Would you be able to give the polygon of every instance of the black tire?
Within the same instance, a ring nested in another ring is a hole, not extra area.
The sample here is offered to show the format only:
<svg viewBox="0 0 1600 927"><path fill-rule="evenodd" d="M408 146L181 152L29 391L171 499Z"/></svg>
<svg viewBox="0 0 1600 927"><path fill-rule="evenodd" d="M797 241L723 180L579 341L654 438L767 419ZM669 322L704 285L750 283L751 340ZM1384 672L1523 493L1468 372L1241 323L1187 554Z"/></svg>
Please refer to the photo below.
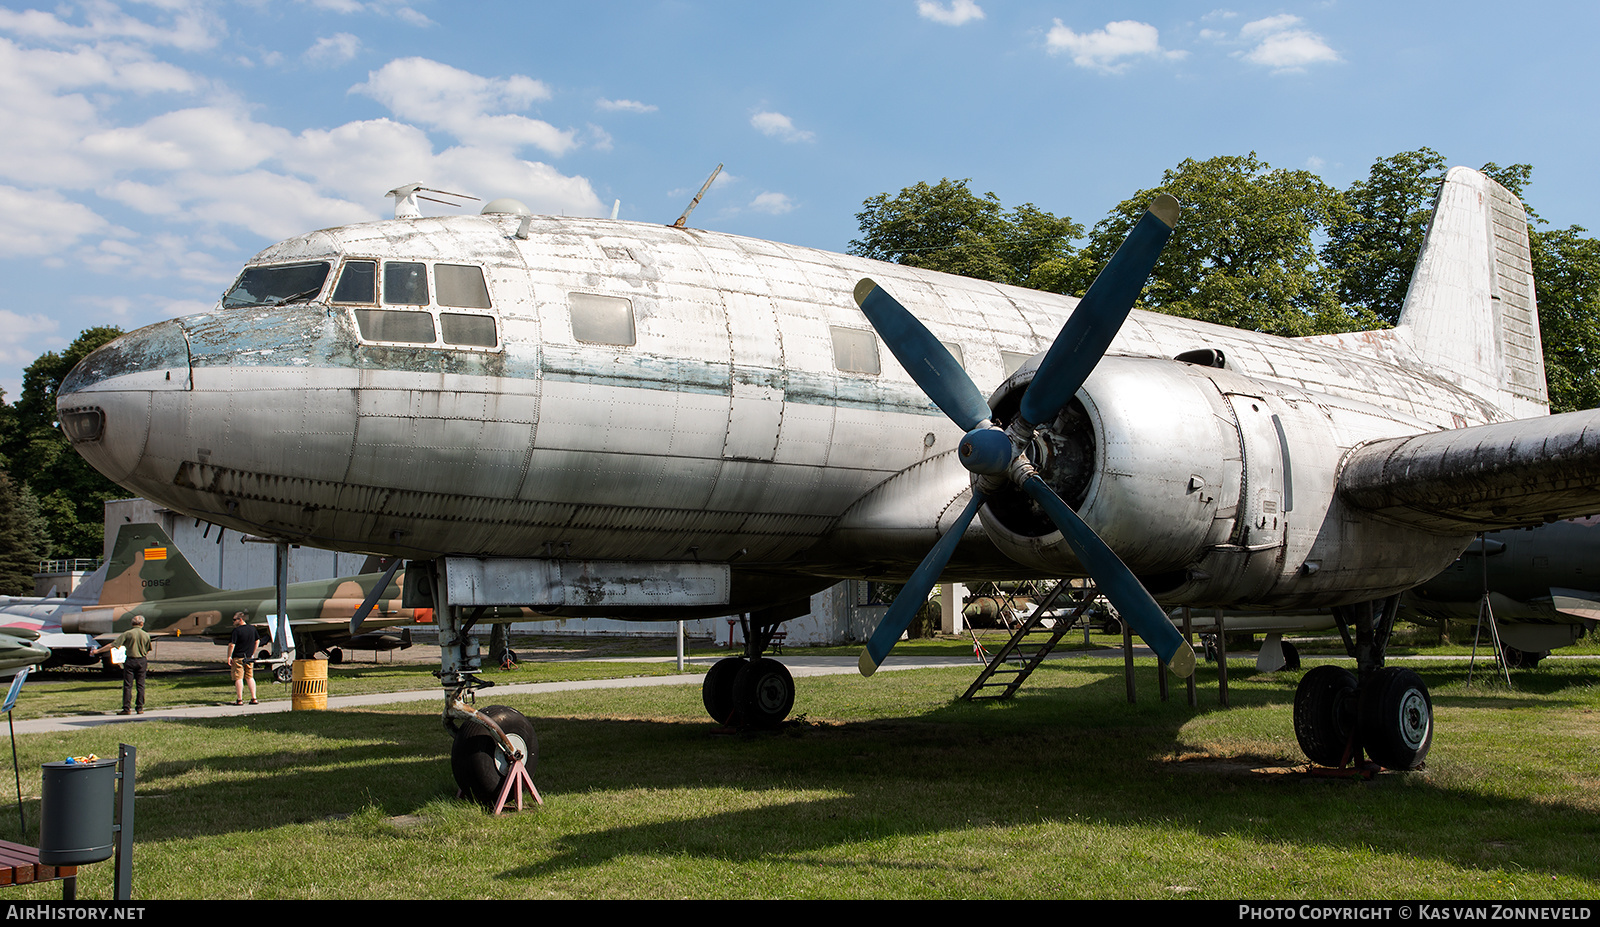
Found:
<svg viewBox="0 0 1600 927"><path fill-rule="evenodd" d="M1503 649L1508 668L1531 669L1536 668L1540 661L1548 655L1548 651L1540 652L1523 651L1508 646Z"/></svg>
<svg viewBox="0 0 1600 927"><path fill-rule="evenodd" d="M1301 663L1297 648L1291 643L1287 642L1283 642L1281 646L1285 662L1283 669L1288 670L1297 670L1301 668Z"/></svg>
<svg viewBox="0 0 1600 927"><path fill-rule="evenodd" d="M729 657L718 661L707 673L702 684L703 703L710 717L719 724L726 726L736 726L734 691L734 682L748 661L741 657Z"/></svg>
<svg viewBox="0 0 1600 927"><path fill-rule="evenodd" d="M293 679L293 671L292 664L285 663L273 667L273 675L276 681L281 684L291 684Z"/></svg>
<svg viewBox="0 0 1600 927"><path fill-rule="evenodd" d="M1377 671L1361 688L1359 700L1359 730L1368 758L1387 769L1408 770L1420 768L1431 745L1432 729L1431 699L1426 687L1415 672L1404 668L1390 667Z"/></svg>
<svg viewBox="0 0 1600 927"><path fill-rule="evenodd" d="M342 649L338 647L332 647L327 650L329 665L342 665L344 656Z"/></svg>
<svg viewBox="0 0 1600 927"><path fill-rule="evenodd" d="M486 807L494 803L511 766L510 759L486 726L474 720L468 720L458 729L451 751L451 770L458 786L463 793ZM525 753L525 766L531 777L536 767L538 750L537 740L532 724L519 712L504 705L490 705L480 711L503 730L510 742Z"/></svg>
<svg viewBox="0 0 1600 927"><path fill-rule="evenodd" d="M758 658L743 667L734 681L733 692L736 713L744 725L756 728L770 728L778 726L786 719L794 703L795 689L791 674L781 662L768 658Z"/></svg>
<svg viewBox="0 0 1600 927"><path fill-rule="evenodd" d="M1356 706L1357 678L1349 670L1333 665L1321 665L1313 668L1303 676L1296 693L1294 703L1294 728L1298 743L1308 759L1319 766L1338 767L1343 760L1350 736L1356 725Z"/></svg>

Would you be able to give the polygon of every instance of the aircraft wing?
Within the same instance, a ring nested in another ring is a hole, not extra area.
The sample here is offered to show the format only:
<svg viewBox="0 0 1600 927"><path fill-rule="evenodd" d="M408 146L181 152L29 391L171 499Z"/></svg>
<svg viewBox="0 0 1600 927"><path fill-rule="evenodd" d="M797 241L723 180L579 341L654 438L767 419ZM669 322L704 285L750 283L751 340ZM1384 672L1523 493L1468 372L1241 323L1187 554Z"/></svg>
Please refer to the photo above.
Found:
<svg viewBox="0 0 1600 927"><path fill-rule="evenodd" d="M1581 411L1375 441L1351 450L1338 477L1338 492L1348 504L1390 520L1443 534L1463 534L1600 513L1600 417L1600 410Z"/></svg>

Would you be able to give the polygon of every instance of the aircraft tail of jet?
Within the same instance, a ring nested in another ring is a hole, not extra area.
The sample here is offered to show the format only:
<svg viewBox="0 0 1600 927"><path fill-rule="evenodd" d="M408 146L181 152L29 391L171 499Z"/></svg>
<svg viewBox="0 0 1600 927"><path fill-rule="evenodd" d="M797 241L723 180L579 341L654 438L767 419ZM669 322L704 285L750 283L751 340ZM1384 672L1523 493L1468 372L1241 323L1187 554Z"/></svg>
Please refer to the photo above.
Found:
<svg viewBox="0 0 1600 927"><path fill-rule="evenodd" d="M162 528L153 524L126 524L120 527L98 600L98 604L127 604L217 593L222 591L202 580Z"/></svg>
<svg viewBox="0 0 1600 927"><path fill-rule="evenodd" d="M1526 212L1517 197L1483 173L1457 166L1445 176L1394 334L1408 341L1420 361L1518 418L1547 413L1548 405Z"/></svg>

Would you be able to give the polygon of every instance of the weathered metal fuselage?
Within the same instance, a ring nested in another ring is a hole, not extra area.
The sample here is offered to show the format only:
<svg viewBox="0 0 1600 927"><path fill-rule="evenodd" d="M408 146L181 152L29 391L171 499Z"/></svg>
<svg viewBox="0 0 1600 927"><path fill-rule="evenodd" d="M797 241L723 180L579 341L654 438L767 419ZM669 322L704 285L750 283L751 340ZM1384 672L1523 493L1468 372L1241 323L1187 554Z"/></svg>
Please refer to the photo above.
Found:
<svg viewBox="0 0 1600 927"><path fill-rule="evenodd" d="M137 330L92 354L63 383L57 406L77 449L107 476L147 499L233 529L334 549L401 555L732 564L732 606L784 602L840 576L904 577L964 502L969 478L952 456L960 434L893 361L850 298L861 276L878 279L951 346L998 411L1028 382L1033 364L1076 304L1069 298L736 236L615 221L534 217L519 238L516 215L394 220L315 232L262 251L250 267L327 262L326 285L303 299L197 315ZM1370 354L1135 311L1080 394L1076 419L1054 423L1055 450L1040 445L1041 471L1072 486L1062 495L1167 603L1324 605L1375 598L1417 583L1449 563L1470 538L1395 527L1347 507L1333 492L1342 456L1364 441L1505 419L1506 412L1411 361L1399 339ZM387 304L336 299L344 268L393 261L482 268L494 331L468 345L447 343L452 308L434 291L408 311L431 314L441 333L429 344L375 339L361 321ZM1021 505L986 506L947 572L967 578L1077 573L1073 555ZM632 341L592 331L591 306L628 311ZM1171 359L1206 348L1226 356L1226 369Z"/></svg>

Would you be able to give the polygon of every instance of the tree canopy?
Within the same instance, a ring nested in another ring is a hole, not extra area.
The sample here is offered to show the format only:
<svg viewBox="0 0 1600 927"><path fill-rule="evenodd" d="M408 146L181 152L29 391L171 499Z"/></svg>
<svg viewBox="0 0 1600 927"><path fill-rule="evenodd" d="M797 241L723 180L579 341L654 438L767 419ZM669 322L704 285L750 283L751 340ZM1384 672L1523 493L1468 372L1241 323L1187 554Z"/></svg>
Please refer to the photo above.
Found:
<svg viewBox="0 0 1600 927"><path fill-rule="evenodd" d="M55 397L62 381L76 363L96 348L123 333L116 326L85 329L63 353L46 352L25 369L21 397L0 416L0 450L11 473L31 491L47 523L52 557L98 557L103 549L104 501L126 495L125 491L93 469L72 447L56 423Z"/></svg>
<svg viewBox="0 0 1600 927"><path fill-rule="evenodd" d="M965 180L918 185L867 199L857 218L862 236L851 243L851 253L1044 290L1081 295L1158 192L1172 193L1186 210L1142 294L1140 307L1231 326L1291 336L1377 329L1396 323L1448 161L1427 147L1375 160L1365 177L1340 191L1309 171L1274 169L1254 154L1184 161L1164 173L1158 186L1133 193L1096 224L1081 246L1082 226L1028 204L1008 211L994 194L974 195ZM1552 411L1600 406L1600 322L1600 244L1580 226L1542 232L1533 225L1544 221L1529 206L1530 239ZM1532 165L1487 163L1480 169L1522 199L1533 177Z"/></svg>

